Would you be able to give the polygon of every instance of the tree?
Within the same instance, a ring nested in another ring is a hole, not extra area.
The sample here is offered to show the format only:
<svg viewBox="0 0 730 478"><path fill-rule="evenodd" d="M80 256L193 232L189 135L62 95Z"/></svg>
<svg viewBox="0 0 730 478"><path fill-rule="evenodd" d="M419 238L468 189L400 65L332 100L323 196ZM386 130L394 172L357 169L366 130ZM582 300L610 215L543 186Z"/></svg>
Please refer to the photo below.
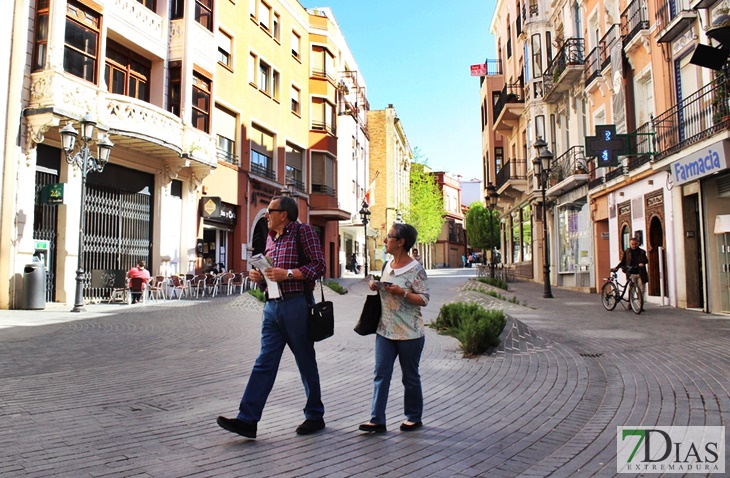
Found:
<svg viewBox="0 0 730 478"><path fill-rule="evenodd" d="M500 245L500 219L498 211L486 209L481 202L475 202L470 205L465 218L469 244L474 248L489 250Z"/></svg>
<svg viewBox="0 0 730 478"><path fill-rule="evenodd" d="M417 148L414 148L414 160L411 165L410 178L410 204L405 210L403 216L404 221L415 227L418 232L418 242L426 244L435 243L442 230L445 212L443 202L443 194L439 188L434 177L430 172L427 166L427 159L423 158Z"/></svg>

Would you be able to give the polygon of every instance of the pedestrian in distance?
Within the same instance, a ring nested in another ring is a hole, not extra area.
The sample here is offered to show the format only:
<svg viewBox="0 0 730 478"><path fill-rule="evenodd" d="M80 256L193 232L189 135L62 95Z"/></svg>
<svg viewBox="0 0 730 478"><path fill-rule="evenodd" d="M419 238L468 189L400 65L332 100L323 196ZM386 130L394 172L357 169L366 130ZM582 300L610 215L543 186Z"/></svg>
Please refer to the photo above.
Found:
<svg viewBox="0 0 730 478"><path fill-rule="evenodd" d="M273 266L262 271L252 270L249 274L250 280L256 282L261 290L267 291L266 280L276 282L280 293L280 298L267 298L263 313L260 353L255 362L239 406L239 412L236 418L218 417L217 422L220 427L248 438L255 438L264 407L275 381L284 349L287 345L294 355L305 390L304 422L296 428L296 434L307 435L324 429L325 423L323 418L325 410L321 398L320 380L313 341L309 339L307 326L308 306L313 301L314 282L325 273L325 260L317 234L310 225L297 222L298 216L298 207L295 199L287 196L275 196L271 201L265 215L269 230L265 251Z"/></svg>
<svg viewBox="0 0 730 478"><path fill-rule="evenodd" d="M404 389L404 412L406 419L400 426L401 431L412 431L422 427L423 401L419 364L425 342L423 318L420 309L428 304L430 293L427 275L421 264L408 255L417 238L417 232L413 225L394 223L386 239L386 250L393 258L385 264L380 282L370 281L369 286L370 290L379 290L382 308L381 319L376 332L375 355L374 388L370 421L359 426L360 431L381 433L386 431L386 408L395 359L399 359Z"/></svg>
<svg viewBox="0 0 730 478"><path fill-rule="evenodd" d="M140 260L135 267L133 267L128 271L126 275L127 279L137 278L141 278L144 283L144 287L146 287L150 280L151 276L148 270L146 270L146 263L144 260ZM144 290L137 292L131 292L131 303L134 304L138 303L141 299Z"/></svg>
<svg viewBox="0 0 730 478"><path fill-rule="evenodd" d="M354 252L351 257L352 271L354 274L358 274L359 272L359 266L357 260L357 256Z"/></svg>
<svg viewBox="0 0 730 478"><path fill-rule="evenodd" d="M466 268L467 266L467 259L466 255L463 254L462 257L463 267Z"/></svg>
<svg viewBox="0 0 730 478"><path fill-rule="evenodd" d="M629 246L623 253L621 260L615 267L610 270L615 273L619 268L625 273L628 278L632 274L639 274L638 283L639 289L643 295L644 289L644 284L648 282L648 273L646 269L648 262L646 251L640 248L638 239L634 237L630 239Z"/></svg>

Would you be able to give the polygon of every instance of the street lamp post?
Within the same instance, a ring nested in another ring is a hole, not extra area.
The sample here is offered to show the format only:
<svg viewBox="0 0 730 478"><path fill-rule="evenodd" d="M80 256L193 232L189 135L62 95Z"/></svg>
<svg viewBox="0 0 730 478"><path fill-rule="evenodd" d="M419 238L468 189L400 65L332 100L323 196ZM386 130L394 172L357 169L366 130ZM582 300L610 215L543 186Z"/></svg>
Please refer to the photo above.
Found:
<svg viewBox="0 0 730 478"><path fill-rule="evenodd" d="M551 163L553 159L553 155L547 148L547 143L539 136L534 145L538 155L533 160L533 168L540 184L542 195L543 242L544 246L543 263L544 298L553 298L550 281L550 262L547 217L546 190L548 185L551 168Z"/></svg>
<svg viewBox="0 0 730 478"><path fill-rule="evenodd" d="M369 222L369 217L371 213L367 201L363 200L361 208L359 212L364 229L364 276L367 277L368 275L368 255L367 232L367 226Z"/></svg>
<svg viewBox="0 0 730 478"><path fill-rule="evenodd" d="M71 312L85 312L83 295L84 281L83 256L84 234L86 187L86 179L89 172L101 172L107 164L113 144L106 135L96 141L98 149L97 157L92 156L88 146L92 142L96 121L88 112L81 120L81 142L78 152L74 152L76 140L80 133L72 125L70 120L60 131L64 153L67 163L80 170L81 176L81 192L79 226L78 252L76 278L75 301L74 306Z"/></svg>
<svg viewBox="0 0 730 478"><path fill-rule="evenodd" d="M489 203L488 205L490 213L490 245L491 249L490 272L490 277L494 279L495 273L495 248L493 235L494 231L493 223L494 219L494 211L496 207L498 199L498 194L496 191L496 187L489 181L487 188L487 198Z"/></svg>

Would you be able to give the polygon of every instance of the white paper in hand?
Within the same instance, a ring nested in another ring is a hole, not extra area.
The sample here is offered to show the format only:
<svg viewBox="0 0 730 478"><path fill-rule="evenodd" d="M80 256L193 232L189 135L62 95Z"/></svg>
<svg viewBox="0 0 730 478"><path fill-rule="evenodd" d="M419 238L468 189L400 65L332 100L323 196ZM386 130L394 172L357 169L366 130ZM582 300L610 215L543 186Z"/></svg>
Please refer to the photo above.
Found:
<svg viewBox="0 0 730 478"><path fill-rule="evenodd" d="M270 258L261 254L252 255L250 264L257 269L263 274L265 270L273 267L273 265ZM267 290L268 298L271 299L279 298L281 295L279 290L278 283L270 280L264 276L267 286Z"/></svg>

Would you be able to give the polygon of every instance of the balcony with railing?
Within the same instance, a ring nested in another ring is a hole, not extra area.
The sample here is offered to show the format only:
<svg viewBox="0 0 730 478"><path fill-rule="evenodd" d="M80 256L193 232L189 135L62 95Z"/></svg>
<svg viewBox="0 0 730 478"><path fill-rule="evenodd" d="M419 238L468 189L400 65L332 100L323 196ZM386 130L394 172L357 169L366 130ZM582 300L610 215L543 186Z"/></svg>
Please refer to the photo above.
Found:
<svg viewBox="0 0 730 478"><path fill-rule="evenodd" d="M547 68L543 73L544 95L544 101L551 103L557 102L563 94L569 90L584 74L585 66L585 46L584 39L580 38L571 38L566 40L555 57L551 61Z"/></svg>
<svg viewBox="0 0 730 478"><path fill-rule="evenodd" d="M276 176L274 170L264 165L257 163L251 163L250 168L252 173L265 178L275 180Z"/></svg>
<svg viewBox="0 0 730 478"><path fill-rule="evenodd" d="M647 0L632 0L621 14L621 33L623 37L624 47L627 52L630 52L641 44L648 48L650 45L650 37L649 31L650 25L648 13Z"/></svg>
<svg viewBox="0 0 730 478"><path fill-rule="evenodd" d="M335 197L335 191L334 187L326 185L320 184L312 184L312 192L314 193L318 193L333 197Z"/></svg>
<svg viewBox="0 0 730 478"><path fill-rule="evenodd" d="M606 33L600 40L601 50L601 70L605 70L610 65L612 52L613 48L622 41L620 24L613 24Z"/></svg>
<svg viewBox="0 0 730 478"><path fill-rule="evenodd" d="M505 135L510 135L517 126L524 111L524 105L525 101L524 92L524 88L521 83L505 85L500 94L494 106L493 114L494 124L493 128L495 132Z"/></svg>
<svg viewBox="0 0 730 478"><path fill-rule="evenodd" d="M486 67L486 75L480 77L480 87L482 86L487 76L494 76L503 75L503 71L501 59L486 59L484 63Z"/></svg>
<svg viewBox="0 0 730 478"><path fill-rule="evenodd" d="M332 136L336 136L336 127L332 124L322 121L312 121L312 125L311 129L317 131L325 131Z"/></svg>
<svg viewBox="0 0 730 478"><path fill-rule="evenodd" d="M628 135L628 143L629 153L626 166L628 172L638 169L643 165L651 162L656 154L656 140L652 122L647 122L636 130Z"/></svg>
<svg viewBox="0 0 730 478"><path fill-rule="evenodd" d="M216 153L218 160L223 162L235 165L239 165L238 156L229 151L225 150L226 149L217 148Z"/></svg>
<svg viewBox="0 0 730 478"><path fill-rule="evenodd" d="M601 66L600 62L601 56L601 46L597 46L587 55L585 63L585 83L590 93L594 90L591 86L593 82L601 77Z"/></svg>
<svg viewBox="0 0 730 478"><path fill-rule="evenodd" d="M673 41L686 31L696 20L697 16L697 12L693 10L690 4L690 0L662 0L656 13L656 21L659 32L656 38L657 43L669 43Z"/></svg>
<svg viewBox="0 0 730 478"><path fill-rule="evenodd" d="M528 184L527 181L527 161L524 159L515 159L513 158L505 162L503 166L497 173L495 179L495 186L500 196L509 196L526 192Z"/></svg>
<svg viewBox="0 0 730 478"><path fill-rule="evenodd" d="M668 110L653 119L653 127L656 134L656 150L658 159L666 157L719 132L727 130L730 125L730 82L723 74L718 77Z"/></svg>
<svg viewBox="0 0 730 478"><path fill-rule="evenodd" d="M559 196L575 189L587 183L590 179L588 167L585 156L583 146L574 146L569 149L551 162L550 182L551 186L545 193L549 196Z"/></svg>

